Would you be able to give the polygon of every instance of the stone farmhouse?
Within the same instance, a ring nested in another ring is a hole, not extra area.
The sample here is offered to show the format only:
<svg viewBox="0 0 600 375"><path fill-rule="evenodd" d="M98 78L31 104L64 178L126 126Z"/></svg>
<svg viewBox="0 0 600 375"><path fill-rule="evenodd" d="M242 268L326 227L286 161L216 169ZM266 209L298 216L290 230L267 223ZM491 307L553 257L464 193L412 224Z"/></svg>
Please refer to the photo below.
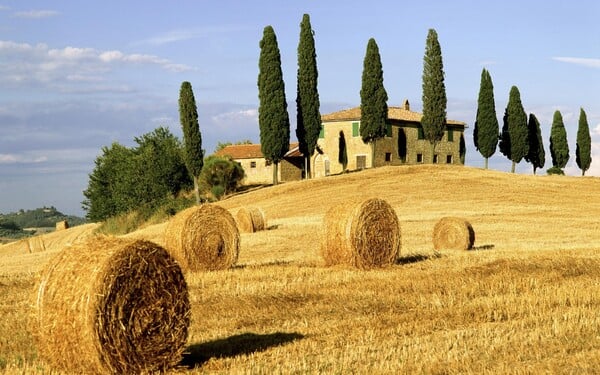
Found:
<svg viewBox="0 0 600 375"><path fill-rule="evenodd" d="M321 177L344 172L344 166L340 161L340 154L344 146L347 157L346 171L360 170L374 166L431 163L431 146L425 138L421 124L422 114L410 110L409 103L406 99L401 107L388 107L387 136L376 142L374 164L372 146L363 142L359 132L361 117L360 107L343 110L321 116L322 126L315 153L310 159L313 177ZM229 145L215 153L221 156L227 155L242 165L246 174L243 184L272 184L273 165L263 157L260 144ZM453 120L447 120L445 133L442 140L436 144L433 157L433 163L446 164L464 164L464 134L466 123ZM299 151L298 143L292 143L288 152L280 163L278 179L283 182L303 179L304 175L304 167L305 159Z"/></svg>
<svg viewBox="0 0 600 375"><path fill-rule="evenodd" d="M347 158L347 170L358 170L371 167L373 155L372 146L363 142L359 132L361 116L360 106L328 114L322 116L322 129L317 143L318 149L312 159L312 169L314 178L343 172L343 165L339 162L340 148L341 143L345 143ZM387 136L376 142L375 153L375 166L431 163L431 147L429 142L425 139L421 122L422 114L410 110L410 103L406 99L401 107L388 107L388 113ZM436 145L433 163L454 164L464 164L464 157L465 148L463 135L466 127L464 122L452 120L447 120L445 133L442 140Z"/></svg>

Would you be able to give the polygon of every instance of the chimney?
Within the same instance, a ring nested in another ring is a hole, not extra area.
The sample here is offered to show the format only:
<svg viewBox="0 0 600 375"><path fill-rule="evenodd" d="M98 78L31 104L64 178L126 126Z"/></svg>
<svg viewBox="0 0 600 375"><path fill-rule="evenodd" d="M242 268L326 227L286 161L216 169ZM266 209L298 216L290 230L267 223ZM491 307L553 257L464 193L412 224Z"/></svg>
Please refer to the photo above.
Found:
<svg viewBox="0 0 600 375"><path fill-rule="evenodd" d="M403 103L402 108L405 110L410 111L410 105L408 99L405 99Z"/></svg>

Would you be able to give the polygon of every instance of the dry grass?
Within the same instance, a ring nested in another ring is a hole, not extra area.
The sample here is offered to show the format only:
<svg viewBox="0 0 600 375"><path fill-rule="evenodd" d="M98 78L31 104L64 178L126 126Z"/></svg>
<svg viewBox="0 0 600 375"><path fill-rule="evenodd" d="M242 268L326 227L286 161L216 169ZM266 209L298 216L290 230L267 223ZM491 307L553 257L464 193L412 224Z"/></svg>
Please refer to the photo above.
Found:
<svg viewBox="0 0 600 375"><path fill-rule="evenodd" d="M522 176L468 168L437 166L416 166L372 170L305 182L289 183L237 196L220 203L232 212L243 206L260 205L269 218L270 230L241 235L240 257L234 269L187 275L193 314L187 351L180 373L375 373L594 373L600 369L600 296L596 291L600 284L600 210L600 179L553 176ZM324 268L319 255L319 235L323 228L323 214L332 206L377 196L394 206L402 227L402 254L397 264L383 270L362 271L339 268ZM9 373L48 373L46 367L39 362L24 320L37 266L26 265L26 260L43 263L46 259L32 255L5 254L0 246L0 317L0 368ZM430 239L437 219L447 216L467 217L478 235L474 251L436 253ZM6 273L4 264L21 255L22 270L15 265ZM148 235L161 240L160 228L147 228Z"/></svg>

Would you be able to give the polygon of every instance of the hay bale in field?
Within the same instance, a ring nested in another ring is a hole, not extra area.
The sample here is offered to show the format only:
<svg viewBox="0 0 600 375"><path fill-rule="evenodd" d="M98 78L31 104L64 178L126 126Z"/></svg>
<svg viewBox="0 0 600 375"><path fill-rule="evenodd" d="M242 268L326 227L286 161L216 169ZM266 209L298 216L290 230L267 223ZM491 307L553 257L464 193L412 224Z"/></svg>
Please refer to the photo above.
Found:
<svg viewBox="0 0 600 375"><path fill-rule="evenodd" d="M267 229L266 228L266 221L265 216L263 212L260 208L254 207L243 207L238 210L236 216L236 220L238 227L241 232L251 233Z"/></svg>
<svg viewBox="0 0 600 375"><path fill-rule="evenodd" d="M55 230L57 231L64 230L69 228L69 225L67 220L61 220L63 221L56 222L56 225Z"/></svg>
<svg viewBox="0 0 600 375"><path fill-rule="evenodd" d="M67 373L124 374L162 372L178 364L185 348L190 320L190 306L186 282L179 266L166 250L152 242L129 239L99 237L90 238L88 242L65 248L54 257L43 270L34 295L34 314L31 321L33 333L40 358L53 367Z"/></svg>
<svg viewBox="0 0 600 375"><path fill-rule="evenodd" d="M466 219L455 217L444 217L435 224L433 232L433 244L435 250L441 250L445 249L452 250L471 250L475 241L475 233L470 223Z"/></svg>
<svg viewBox="0 0 600 375"><path fill-rule="evenodd" d="M324 218L325 229L321 247L321 254L327 265L344 264L363 269L375 268L394 264L400 252L401 244L401 232L398 218L394 210L385 200L374 198L360 202L348 204L341 206L335 206L328 210Z"/></svg>
<svg viewBox="0 0 600 375"><path fill-rule="evenodd" d="M205 204L189 208L180 212L170 220L165 231L165 247L180 264L185 271L220 270L229 268L237 262L239 251L240 237L238 228L232 215L223 207L211 204Z"/></svg>

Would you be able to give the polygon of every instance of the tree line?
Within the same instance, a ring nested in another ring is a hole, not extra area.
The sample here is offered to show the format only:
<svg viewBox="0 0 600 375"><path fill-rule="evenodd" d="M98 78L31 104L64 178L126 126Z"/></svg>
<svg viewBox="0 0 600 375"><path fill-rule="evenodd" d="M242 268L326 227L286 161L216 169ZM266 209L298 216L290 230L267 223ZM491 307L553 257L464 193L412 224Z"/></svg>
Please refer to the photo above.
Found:
<svg viewBox="0 0 600 375"><path fill-rule="evenodd" d="M496 114L492 80L489 71L484 68L481 74L477 113L473 134L474 146L485 159L485 168L488 169L488 159L495 153L497 149L512 162L511 172L515 173L515 167L523 158L532 165L534 174L545 165L546 156L539 121L533 112L527 116L522 104L519 91L516 86L512 86L509 95L509 100L504 113L502 129L500 130ZM569 159L569 149L566 132L561 112L557 109L554 113L549 142L552 163L552 167L547 170L547 174L564 174L564 169ZM584 176L591 164L591 138L586 114L583 108L580 108L575 152L577 165Z"/></svg>

